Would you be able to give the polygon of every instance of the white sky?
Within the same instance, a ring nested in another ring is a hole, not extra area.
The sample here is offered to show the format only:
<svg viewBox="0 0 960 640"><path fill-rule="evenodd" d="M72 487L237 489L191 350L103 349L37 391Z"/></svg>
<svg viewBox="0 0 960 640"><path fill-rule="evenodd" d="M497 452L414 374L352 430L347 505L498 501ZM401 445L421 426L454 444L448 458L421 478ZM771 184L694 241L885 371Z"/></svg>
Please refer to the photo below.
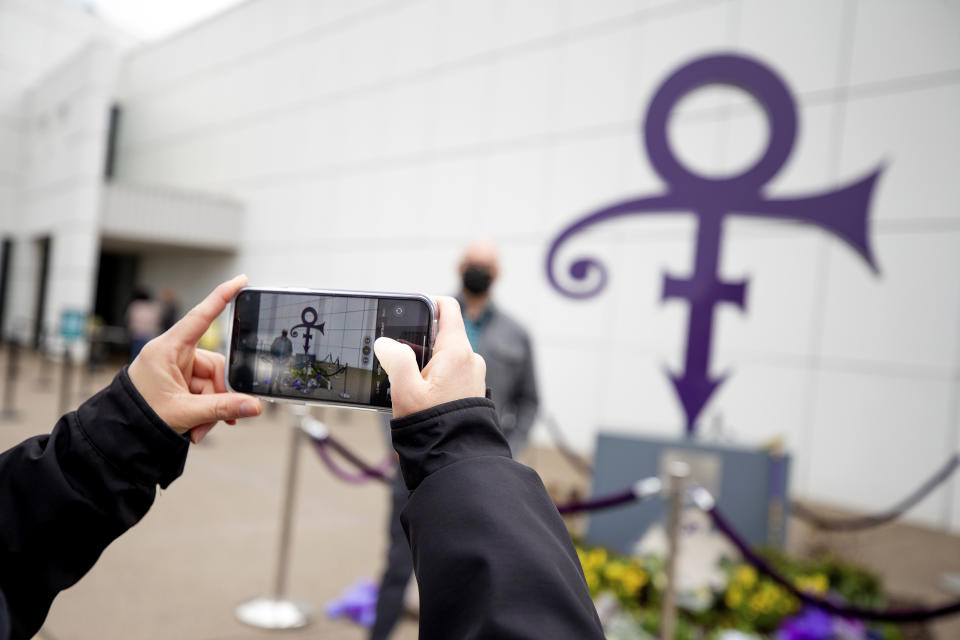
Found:
<svg viewBox="0 0 960 640"><path fill-rule="evenodd" d="M184 29L243 1L244 0L85 0L104 20L144 40L153 40L162 38Z"/></svg>

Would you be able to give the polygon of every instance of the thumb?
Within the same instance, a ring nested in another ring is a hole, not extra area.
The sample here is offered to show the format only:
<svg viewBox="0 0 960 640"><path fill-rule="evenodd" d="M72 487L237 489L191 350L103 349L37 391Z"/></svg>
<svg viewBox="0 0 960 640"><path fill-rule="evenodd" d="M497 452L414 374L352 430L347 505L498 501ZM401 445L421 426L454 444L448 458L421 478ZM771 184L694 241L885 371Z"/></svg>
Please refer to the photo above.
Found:
<svg viewBox="0 0 960 640"><path fill-rule="evenodd" d="M187 429L200 425L256 416L260 414L262 409L259 400L243 394L235 393L216 393L200 395L193 394L183 398L183 418Z"/></svg>
<svg viewBox="0 0 960 640"><path fill-rule="evenodd" d="M381 365L388 375L392 387L397 390L408 389L422 380L421 375L414 352L409 346L396 341L390 338L380 337L374 344L374 351Z"/></svg>

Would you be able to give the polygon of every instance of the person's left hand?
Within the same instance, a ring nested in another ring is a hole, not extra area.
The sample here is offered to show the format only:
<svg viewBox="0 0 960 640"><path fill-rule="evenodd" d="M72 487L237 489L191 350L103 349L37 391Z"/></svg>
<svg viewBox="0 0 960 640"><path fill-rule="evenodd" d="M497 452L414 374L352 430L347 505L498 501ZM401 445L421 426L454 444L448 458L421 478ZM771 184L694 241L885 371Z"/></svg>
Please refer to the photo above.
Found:
<svg viewBox="0 0 960 640"><path fill-rule="evenodd" d="M262 410L259 399L243 394L227 392L224 380L225 359L223 355L197 348L197 342L230 301L236 291L247 284L247 277L240 275L218 286L209 296L166 332L146 344L128 369L128 374L135 387L160 418L178 433L190 432L191 442L198 443L221 420L234 425L239 418L258 416Z"/></svg>

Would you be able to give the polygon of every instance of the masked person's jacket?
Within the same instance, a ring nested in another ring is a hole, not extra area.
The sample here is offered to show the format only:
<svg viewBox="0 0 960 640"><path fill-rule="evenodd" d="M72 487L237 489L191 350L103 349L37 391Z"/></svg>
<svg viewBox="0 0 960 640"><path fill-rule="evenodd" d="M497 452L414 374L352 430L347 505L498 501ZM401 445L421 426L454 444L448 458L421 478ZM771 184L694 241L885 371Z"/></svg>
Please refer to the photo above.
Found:
<svg viewBox="0 0 960 640"><path fill-rule="evenodd" d="M574 550L563 523L536 473L510 459L509 448L499 431L492 401L476 398L451 402L392 422L393 439L411 498L401 518L412 548L421 597L420 638L604 638ZM31 638L38 631L57 593L77 582L93 565L106 546L142 518L153 502L157 484L165 488L182 473L189 442L169 428L143 400L124 371L104 390L61 419L50 435L38 436L0 454L0 640Z"/></svg>

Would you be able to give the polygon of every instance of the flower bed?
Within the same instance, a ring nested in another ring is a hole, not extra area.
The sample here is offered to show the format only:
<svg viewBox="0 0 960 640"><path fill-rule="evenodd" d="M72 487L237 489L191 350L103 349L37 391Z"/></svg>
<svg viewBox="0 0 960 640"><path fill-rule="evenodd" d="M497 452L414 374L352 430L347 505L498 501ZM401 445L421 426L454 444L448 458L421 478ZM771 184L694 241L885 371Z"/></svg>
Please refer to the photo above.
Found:
<svg viewBox="0 0 960 640"><path fill-rule="evenodd" d="M900 640L902 635L897 625L866 623L831 615L814 608L805 607L782 587L761 575L749 564L722 558L716 562L722 580L696 586L677 593L678 615L676 640L745 640L755 638L772 638L777 640ZM666 580L663 558L658 556L630 557L616 554L602 548L590 548L577 544L577 550L587 583L610 640L643 639L655 637L659 630L662 595ZM828 595L858 606L880 607L885 604L880 581L867 571L829 557L803 561L793 560L778 552L768 551L764 555L800 589L818 595Z"/></svg>

